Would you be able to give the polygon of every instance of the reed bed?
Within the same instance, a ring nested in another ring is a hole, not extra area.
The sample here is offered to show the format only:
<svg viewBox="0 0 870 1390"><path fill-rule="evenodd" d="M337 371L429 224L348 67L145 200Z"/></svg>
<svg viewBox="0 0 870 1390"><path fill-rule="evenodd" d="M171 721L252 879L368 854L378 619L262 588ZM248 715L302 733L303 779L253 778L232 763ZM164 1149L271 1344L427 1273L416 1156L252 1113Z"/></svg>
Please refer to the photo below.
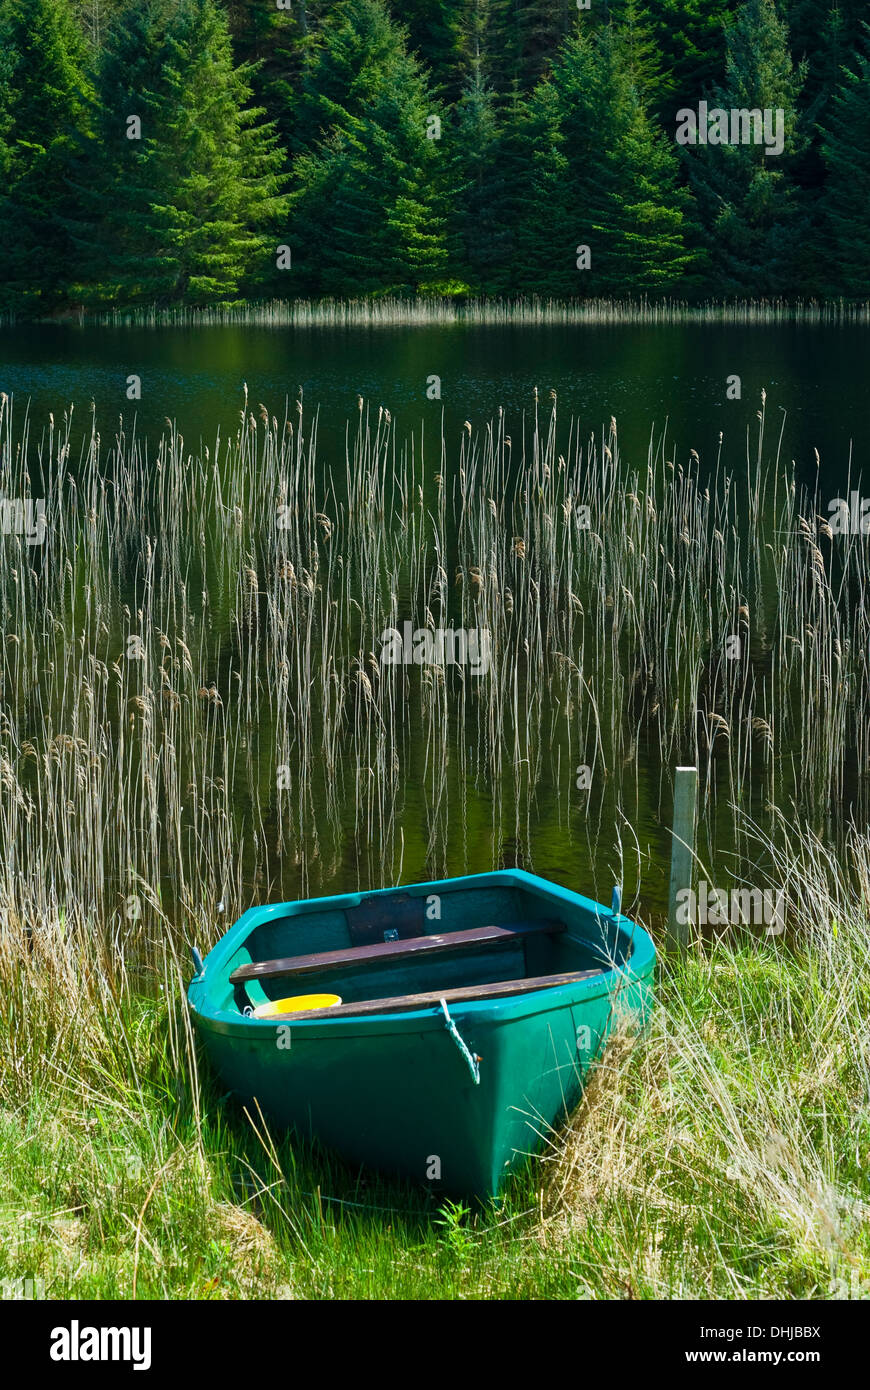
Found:
<svg viewBox="0 0 870 1390"><path fill-rule="evenodd" d="M764 402L742 480L714 465L702 486L696 460L674 463L661 440L640 469L622 461L616 423L587 440L537 396L514 433L502 412L484 431L424 449L422 435L400 439L389 411L363 405L348 429L344 468L325 469L317 460L317 425L296 402L281 418L244 404L234 437L191 451L174 425L152 446L120 426L107 446L91 418L73 458L73 411L35 435L28 417L15 426L10 400L0 402L0 472L6 497L44 499L45 542L1 535L0 612L5 639L0 662L0 916L6 932L94 930L136 952L170 927L205 944L254 899L385 883L517 861L533 868L546 837L587 845L594 874L597 843L632 841L632 826L668 815L670 768L696 762L702 773L701 857L758 880L761 862L735 812L758 812L776 833L772 807L828 832L866 809L870 699L866 547L861 536L832 537L819 498L799 497L793 476L765 456ZM468 664L384 665L382 632L403 626L488 633L490 669L476 675ZM630 847L612 869L636 893L655 922L662 842ZM576 789L581 765L593 785Z"/></svg>
<svg viewBox="0 0 870 1390"><path fill-rule="evenodd" d="M300 328L403 327L466 324L473 326L597 325L639 324L651 327L689 322L761 325L794 322L805 324L864 324L870 321L870 305L840 300L712 300L697 302L670 299L656 300L577 299L568 301L533 296L511 299L462 297L387 296L377 299L276 300L200 307L176 306L118 309L91 314L81 309L79 321L115 327L221 327L233 325Z"/></svg>

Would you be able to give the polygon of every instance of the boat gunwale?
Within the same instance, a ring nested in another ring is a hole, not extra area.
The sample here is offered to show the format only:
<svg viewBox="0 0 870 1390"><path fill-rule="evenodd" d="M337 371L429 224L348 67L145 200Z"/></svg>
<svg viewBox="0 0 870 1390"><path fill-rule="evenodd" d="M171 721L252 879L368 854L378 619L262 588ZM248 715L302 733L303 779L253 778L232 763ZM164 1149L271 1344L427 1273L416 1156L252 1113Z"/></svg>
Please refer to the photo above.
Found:
<svg viewBox="0 0 870 1390"><path fill-rule="evenodd" d="M631 944L631 955L624 966L614 961L586 979L508 996L458 1002L451 1011L475 1021L502 1016L503 1021L595 1000L648 980L653 972L656 954L652 940L643 927L621 913L524 870L508 869L390 888L258 906L247 909L204 958L203 971L192 980L187 993L187 1003L201 1025L216 1035L265 1039L279 1028L290 1028L312 1040L320 1036L349 1037L354 1032L368 1034L387 1031L416 1031L443 1028L443 1016L437 1004L415 1009L357 1015L310 1017L298 1021L262 1019L213 1006L209 996L209 983L244 944L251 932L271 918L301 916L313 911L357 906L363 898L411 892L424 897L431 893L513 885L548 901L561 900L603 922L615 923ZM589 939L577 935L577 925L569 924L564 939L590 945Z"/></svg>

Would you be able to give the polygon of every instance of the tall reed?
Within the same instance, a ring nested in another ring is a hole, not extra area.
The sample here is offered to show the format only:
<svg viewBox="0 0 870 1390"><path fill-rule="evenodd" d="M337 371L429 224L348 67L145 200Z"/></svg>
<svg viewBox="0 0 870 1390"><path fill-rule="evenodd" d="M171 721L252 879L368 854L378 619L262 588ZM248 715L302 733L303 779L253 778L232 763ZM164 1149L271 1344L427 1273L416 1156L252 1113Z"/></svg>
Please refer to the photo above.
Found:
<svg viewBox="0 0 870 1390"><path fill-rule="evenodd" d="M192 308L187 306L122 309L79 315L80 321L115 327L203 327L237 325L306 328L432 326L459 323L489 326L555 324L641 324L649 326L689 322L752 325L797 322L806 324L867 323L870 319L870 305L837 300L814 301L762 300L710 300L697 303L670 299L661 300L580 298L567 301L533 296L510 299L386 296L378 299L275 300Z"/></svg>

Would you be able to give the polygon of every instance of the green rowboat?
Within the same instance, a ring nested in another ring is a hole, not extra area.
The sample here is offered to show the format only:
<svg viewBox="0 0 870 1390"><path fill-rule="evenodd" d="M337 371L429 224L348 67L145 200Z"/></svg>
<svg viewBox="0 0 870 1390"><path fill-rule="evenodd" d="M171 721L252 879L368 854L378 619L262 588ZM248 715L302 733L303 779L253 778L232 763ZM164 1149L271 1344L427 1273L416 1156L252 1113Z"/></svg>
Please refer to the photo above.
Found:
<svg viewBox="0 0 870 1390"><path fill-rule="evenodd" d="M651 1003L655 952L647 932L620 914L618 889L610 909L522 870L509 870L391 889L251 908L236 922L203 961L194 952L196 974L187 993L193 1019L216 1069L230 1089L280 1127L318 1138L351 1161L408 1177L447 1194L493 1196L579 1098L585 1075L617 1020L628 1017L642 1026Z"/></svg>

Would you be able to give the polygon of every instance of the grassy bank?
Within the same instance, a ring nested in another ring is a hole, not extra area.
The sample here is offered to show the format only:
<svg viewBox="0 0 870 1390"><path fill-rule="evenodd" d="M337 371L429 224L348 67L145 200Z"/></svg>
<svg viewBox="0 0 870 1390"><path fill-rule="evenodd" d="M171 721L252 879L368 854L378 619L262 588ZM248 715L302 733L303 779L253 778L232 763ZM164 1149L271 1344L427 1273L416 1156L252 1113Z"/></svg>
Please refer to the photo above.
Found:
<svg viewBox="0 0 870 1390"><path fill-rule="evenodd" d="M26 958L4 938L0 1016L4 1060L0 1095L0 1278L41 1280L46 1296L201 1298L517 1297L612 1298L870 1297L870 1125L867 1102L870 1085L870 840L853 840L846 872L812 841L793 844L778 866L798 888L793 943L720 942L665 976L649 1036L612 1043L577 1114L497 1208L474 1212L430 1203L412 1189L379 1180L270 1135L260 1119L227 1105L191 1050L179 1002L178 964L167 953L164 977L135 981L95 951L94 939L62 941L56 932L37 932Z"/></svg>

